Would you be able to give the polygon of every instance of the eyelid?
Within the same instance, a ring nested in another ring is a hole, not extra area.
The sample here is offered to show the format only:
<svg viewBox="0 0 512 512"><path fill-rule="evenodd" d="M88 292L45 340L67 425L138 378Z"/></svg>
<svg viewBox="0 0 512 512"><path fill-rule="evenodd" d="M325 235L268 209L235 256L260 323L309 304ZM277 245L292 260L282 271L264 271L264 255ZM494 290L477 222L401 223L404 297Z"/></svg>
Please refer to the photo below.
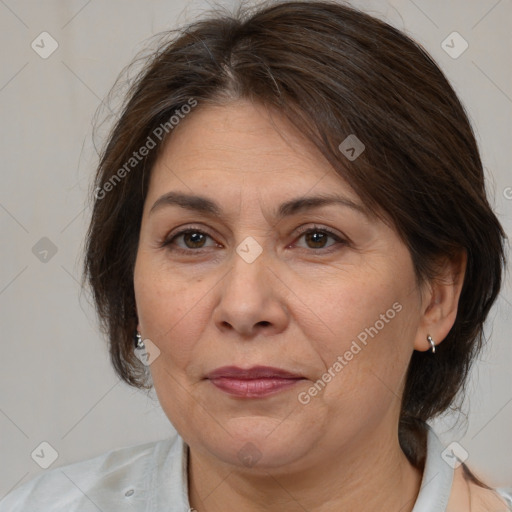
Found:
<svg viewBox="0 0 512 512"><path fill-rule="evenodd" d="M347 237L341 233L339 233L331 228L319 224L313 223L313 225L310 224L301 226L295 230L297 235L303 234L309 231L316 231L314 230L326 232L331 235L336 237L345 239Z"/></svg>
<svg viewBox="0 0 512 512"><path fill-rule="evenodd" d="M186 225L177 227L168 234L163 237L163 242L170 242L174 238L183 234L189 231L196 231L207 235L213 238L213 236L208 229L202 226L191 224L193 225Z"/></svg>

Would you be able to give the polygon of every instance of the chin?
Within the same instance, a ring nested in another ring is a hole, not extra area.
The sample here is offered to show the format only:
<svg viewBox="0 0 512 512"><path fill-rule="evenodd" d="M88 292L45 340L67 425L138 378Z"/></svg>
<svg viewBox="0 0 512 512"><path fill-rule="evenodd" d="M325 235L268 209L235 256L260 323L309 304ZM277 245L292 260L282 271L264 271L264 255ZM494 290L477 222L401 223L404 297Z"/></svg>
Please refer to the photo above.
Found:
<svg viewBox="0 0 512 512"><path fill-rule="evenodd" d="M273 469L288 467L306 455L316 443L313 435L316 431L309 428L306 436L304 427L300 429L300 425L284 425L283 420L267 417L254 416L233 418L221 424L225 425L225 430L219 427L215 428L216 434L204 438L204 433L212 434L213 425L197 433L196 441L203 445L210 454L228 464L247 469L256 473L260 470L266 471Z"/></svg>

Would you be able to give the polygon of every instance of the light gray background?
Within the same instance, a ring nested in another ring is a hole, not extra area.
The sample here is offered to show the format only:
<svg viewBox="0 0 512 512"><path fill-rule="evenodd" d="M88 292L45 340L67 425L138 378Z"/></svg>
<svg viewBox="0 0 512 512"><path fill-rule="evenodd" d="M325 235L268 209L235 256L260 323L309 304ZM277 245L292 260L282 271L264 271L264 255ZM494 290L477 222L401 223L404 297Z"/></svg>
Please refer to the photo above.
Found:
<svg viewBox="0 0 512 512"><path fill-rule="evenodd" d="M85 199L96 162L90 127L96 110L121 70L153 34L194 19L208 6L205 2L178 0L90 0L70 1L0 0L0 45L2 49L0 70L1 162L0 212L2 253L0 272L1 343L0 374L0 498L13 488L43 471L31 458L31 453L43 441L49 442L59 454L51 468L89 458L115 448L167 437L173 430L153 394L149 397L119 382L109 364L105 343L98 333L94 312L79 286L82 244L90 212ZM511 229L512 199L511 149L512 103L511 40L512 0L414 0L351 2L402 29L426 47L450 79L472 119L490 182L491 199L508 233ZM493 312L487 330L492 340L472 376L465 410L469 412L467 424L451 417L436 426L445 444L457 440L469 453L468 463L491 485L512 486L512 389L511 374L512 352L508 327L512 309L509 279ZM31 47L31 43L42 31L48 31L60 46L48 59L42 59ZM452 31L458 31L470 46L457 60L449 56L440 45ZM48 237L59 251L45 263L34 255L31 248L43 237Z"/></svg>

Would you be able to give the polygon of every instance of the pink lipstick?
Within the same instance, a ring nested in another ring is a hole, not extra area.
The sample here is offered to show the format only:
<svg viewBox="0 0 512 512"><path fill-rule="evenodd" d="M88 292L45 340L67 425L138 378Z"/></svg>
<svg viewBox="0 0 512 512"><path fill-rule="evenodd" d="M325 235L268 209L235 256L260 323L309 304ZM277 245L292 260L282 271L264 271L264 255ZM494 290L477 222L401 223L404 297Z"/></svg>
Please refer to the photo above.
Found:
<svg viewBox="0 0 512 512"><path fill-rule="evenodd" d="M282 369L263 366L258 366L247 369L231 366L226 366L215 370L209 373L206 378L219 389L233 396L248 398L261 398L274 394L292 387L299 381L303 379L302 375L295 374Z"/></svg>

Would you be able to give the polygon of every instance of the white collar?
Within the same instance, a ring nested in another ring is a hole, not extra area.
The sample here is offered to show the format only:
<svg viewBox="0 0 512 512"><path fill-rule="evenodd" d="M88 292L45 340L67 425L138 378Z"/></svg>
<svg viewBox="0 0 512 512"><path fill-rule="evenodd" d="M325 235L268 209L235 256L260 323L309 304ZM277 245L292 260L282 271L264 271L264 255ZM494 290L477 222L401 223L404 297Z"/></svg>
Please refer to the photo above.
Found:
<svg viewBox="0 0 512 512"><path fill-rule="evenodd" d="M454 469L442 457L442 453L447 451L431 427L428 427L426 458L424 470L420 490L412 512L445 512L450 497L454 474Z"/></svg>

